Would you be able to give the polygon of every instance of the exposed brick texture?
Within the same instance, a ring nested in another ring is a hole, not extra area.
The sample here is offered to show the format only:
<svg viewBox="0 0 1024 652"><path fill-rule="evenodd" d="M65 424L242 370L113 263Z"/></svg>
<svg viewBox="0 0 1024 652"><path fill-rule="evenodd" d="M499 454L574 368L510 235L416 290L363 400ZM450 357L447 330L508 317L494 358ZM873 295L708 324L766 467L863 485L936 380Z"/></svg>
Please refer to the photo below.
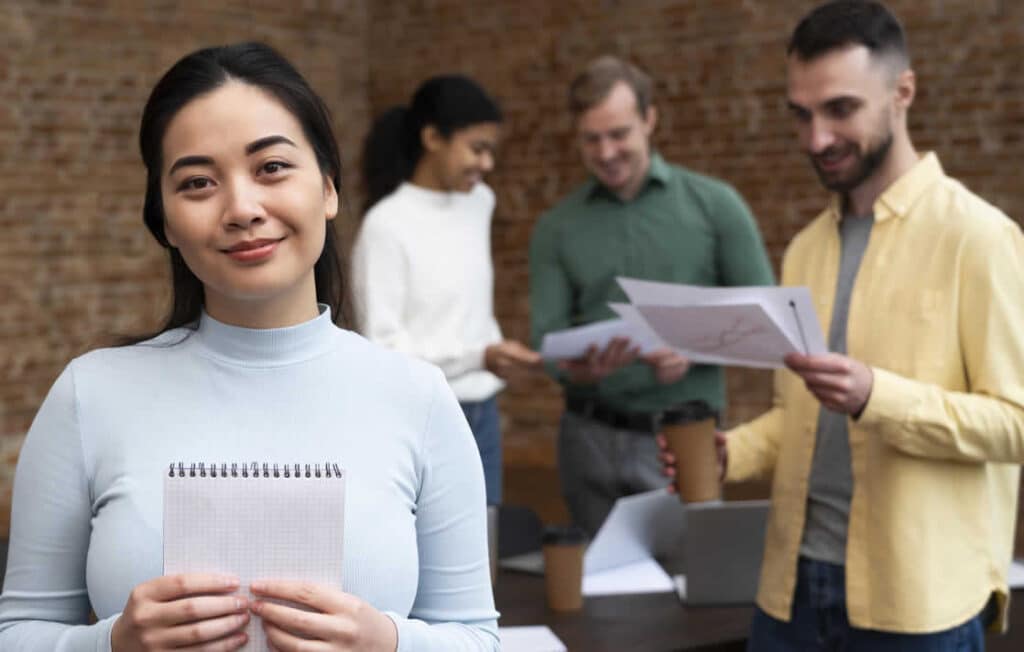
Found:
<svg viewBox="0 0 1024 652"><path fill-rule="evenodd" d="M668 159L731 181L751 204L776 266L788 239L822 207L826 198L794 143L784 101L784 44L796 18L814 4L795 0L563 0L484 1L447 0L152 2L7 0L0 9L0 175L0 302L0 520L20 439L50 384L68 359L108 334L150 326L162 311L165 294L164 260L140 224L142 173L134 140L142 102L159 73L181 54L198 46L254 38L268 41L289 55L331 105L349 172L371 114L407 99L420 80L434 73L460 71L474 76L500 98L508 118L498 168L489 180L499 196L494 232L497 312L507 336L528 338L526 248L536 217L583 178L565 108L565 85L586 61L607 51L633 59L655 77L660 123L654 141ZM1024 84L1017 72L1024 57L1024 4L1013 0L893 0L892 5L907 23L920 89L910 122L918 148L937 150L949 172L1017 219L1024 217L1024 186L1018 180L1024 125ZM513 385L501 399L509 465L551 467L560 398L554 383L536 378ZM729 371L730 423L744 421L768 406L770 378L766 372Z"/></svg>
<svg viewBox="0 0 1024 652"><path fill-rule="evenodd" d="M8 0L0 4L0 248L0 466L0 537L6 533L10 487L17 450L34 414L53 381L69 359L113 334L136 332L156 325L166 302L165 256L141 224L144 173L137 147L138 123L147 94L162 72L180 56L198 47L245 40L262 40L281 50L294 62L329 103L347 165L351 162L368 123L368 5L364 2L331 1L279 2L177 2Z"/></svg>

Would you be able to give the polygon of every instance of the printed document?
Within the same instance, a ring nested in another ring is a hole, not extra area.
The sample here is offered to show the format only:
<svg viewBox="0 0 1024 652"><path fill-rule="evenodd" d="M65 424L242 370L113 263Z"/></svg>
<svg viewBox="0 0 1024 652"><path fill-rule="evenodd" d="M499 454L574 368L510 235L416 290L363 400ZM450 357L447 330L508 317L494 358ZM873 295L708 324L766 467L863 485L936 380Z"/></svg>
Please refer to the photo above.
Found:
<svg viewBox="0 0 1024 652"><path fill-rule="evenodd" d="M784 355L791 353L820 354L827 352L820 322L806 287L778 287L764 286L720 288L664 283L619 277L618 281L630 300L630 304L609 304L632 329L639 330L641 322L647 326L649 336L656 337L695 362L763 368L782 367Z"/></svg>

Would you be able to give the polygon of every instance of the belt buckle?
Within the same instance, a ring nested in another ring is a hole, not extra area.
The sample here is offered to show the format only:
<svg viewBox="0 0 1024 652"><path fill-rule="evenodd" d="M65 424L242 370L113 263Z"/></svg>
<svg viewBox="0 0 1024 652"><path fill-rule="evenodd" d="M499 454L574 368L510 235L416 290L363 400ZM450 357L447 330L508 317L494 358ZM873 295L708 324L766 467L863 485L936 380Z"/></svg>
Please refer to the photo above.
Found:
<svg viewBox="0 0 1024 652"><path fill-rule="evenodd" d="M659 411L650 415L650 427L652 428L652 432L655 434L661 433L664 420L665 411Z"/></svg>
<svg viewBox="0 0 1024 652"><path fill-rule="evenodd" d="M579 413L581 416L587 419L594 419L596 411L597 405L595 401L591 399L584 399Z"/></svg>

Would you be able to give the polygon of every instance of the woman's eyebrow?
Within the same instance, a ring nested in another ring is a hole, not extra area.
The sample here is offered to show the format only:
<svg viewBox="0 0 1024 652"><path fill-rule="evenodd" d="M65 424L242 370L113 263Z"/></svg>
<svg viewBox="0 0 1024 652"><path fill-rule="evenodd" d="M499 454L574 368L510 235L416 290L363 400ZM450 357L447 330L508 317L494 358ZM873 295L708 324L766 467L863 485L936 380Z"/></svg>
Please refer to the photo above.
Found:
<svg viewBox="0 0 1024 652"><path fill-rule="evenodd" d="M293 141L282 135L271 135L252 142L247 145L245 149L246 155L250 155L261 150L277 144L286 144L293 147L297 147Z"/></svg>
<svg viewBox="0 0 1024 652"><path fill-rule="evenodd" d="M180 168L188 166L192 166L213 165L213 160L210 156L192 155L179 158L172 164L168 171L168 175L170 175Z"/></svg>

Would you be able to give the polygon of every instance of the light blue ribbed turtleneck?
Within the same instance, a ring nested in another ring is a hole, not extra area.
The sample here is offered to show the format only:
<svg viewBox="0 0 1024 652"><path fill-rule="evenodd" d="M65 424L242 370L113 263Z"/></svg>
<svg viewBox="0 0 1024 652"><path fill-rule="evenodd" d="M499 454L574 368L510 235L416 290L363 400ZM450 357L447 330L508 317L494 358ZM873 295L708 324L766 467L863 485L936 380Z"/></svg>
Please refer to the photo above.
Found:
<svg viewBox="0 0 1024 652"><path fill-rule="evenodd" d="M203 315L195 331L181 329L136 346L94 351L73 361L55 382L26 439L16 475L8 571L0 604L0 650L109 650L109 631L133 587L162 573L162 474L171 461L246 461L293 462L340 460L347 470L344 578L346 590L391 615L399 628L400 650L498 650L496 623L488 571L483 481L479 456L458 405L437 368L378 347L333 325L329 311L295 327L261 330L233 327ZM86 626L91 607L100 621Z"/></svg>

